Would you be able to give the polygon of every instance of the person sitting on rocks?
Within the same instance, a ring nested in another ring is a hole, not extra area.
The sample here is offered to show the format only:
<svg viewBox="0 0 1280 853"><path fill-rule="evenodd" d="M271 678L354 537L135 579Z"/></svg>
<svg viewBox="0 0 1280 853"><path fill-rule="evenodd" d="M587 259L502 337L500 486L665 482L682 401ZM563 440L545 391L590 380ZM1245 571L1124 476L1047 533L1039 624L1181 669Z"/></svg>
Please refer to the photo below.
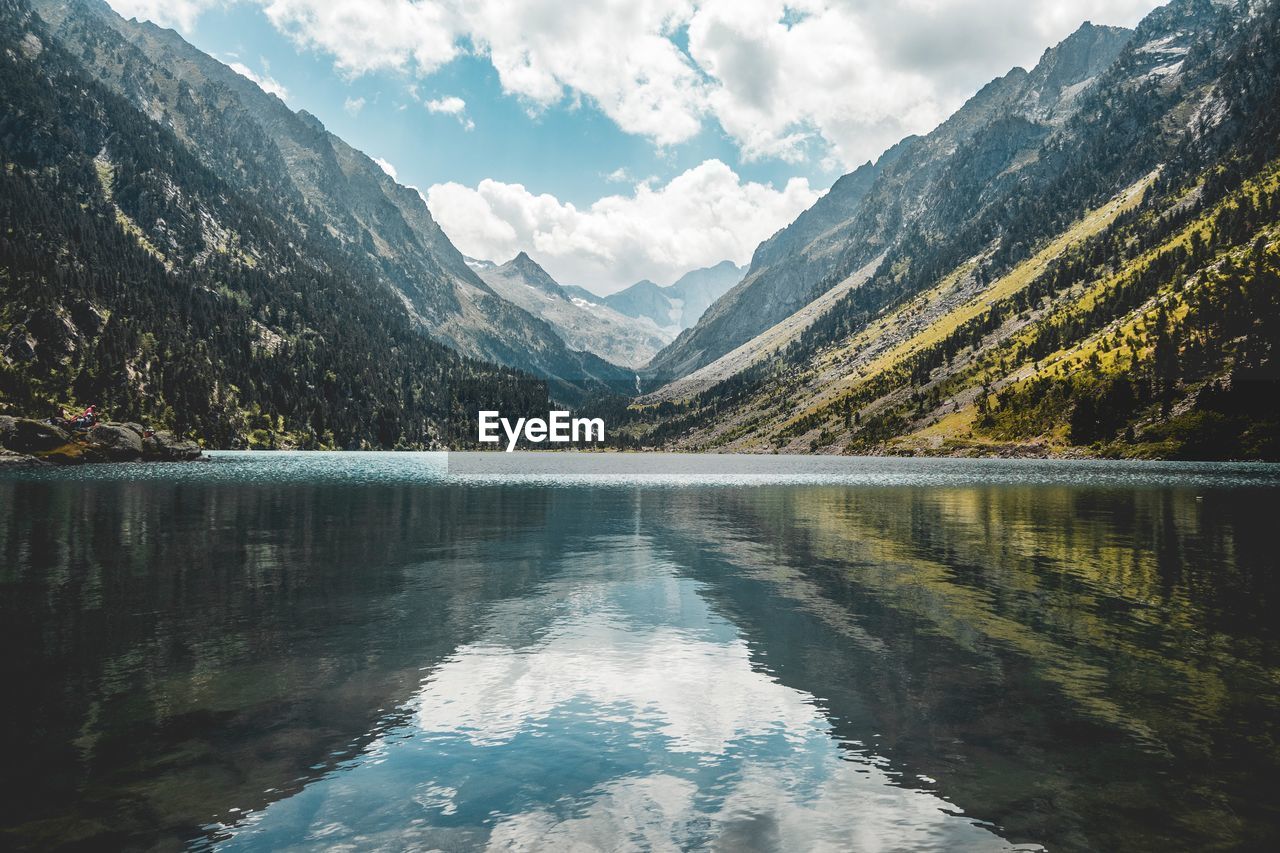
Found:
<svg viewBox="0 0 1280 853"><path fill-rule="evenodd" d="M86 430L94 426L97 421L96 406L90 405L79 415L67 422L70 429L82 430Z"/></svg>

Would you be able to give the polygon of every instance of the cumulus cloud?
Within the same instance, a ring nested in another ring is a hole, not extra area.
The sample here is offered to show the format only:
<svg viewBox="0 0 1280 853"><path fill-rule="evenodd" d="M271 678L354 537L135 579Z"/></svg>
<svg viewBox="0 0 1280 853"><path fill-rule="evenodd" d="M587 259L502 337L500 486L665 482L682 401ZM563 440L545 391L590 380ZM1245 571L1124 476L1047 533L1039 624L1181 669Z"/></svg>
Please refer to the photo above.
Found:
<svg viewBox="0 0 1280 853"><path fill-rule="evenodd" d="M600 0L565 14L560 0L446 0L430 3L401 0L267 0L267 16L301 43L331 52L341 68L353 72L393 66L426 75L468 48L490 60L505 91L526 100L535 110L586 99L627 132L644 136L663 146L684 142L712 123L720 125L748 159L777 158L794 162L816 155L847 167L874 156L907 133L928 131L982 84L1015 64L1031 65L1042 50L1067 35L1085 19L1131 25L1158 0L904 0L873 4L844 0ZM681 32L687 36L687 52L679 44Z"/></svg>
<svg viewBox="0 0 1280 853"><path fill-rule="evenodd" d="M604 0L579 6L566 15L562 0L443 0L439 3L401 0L261 0L269 21L301 46L331 54L340 70L353 75L392 68L426 76L468 49L488 58L497 72L504 91L526 100L536 111L570 98L588 98L626 131L647 136L662 144L681 142L698 133L702 122L702 79L699 71L671 38L687 21L693 6L686 0Z"/></svg>
<svg viewBox="0 0 1280 853"><path fill-rule="evenodd" d="M219 0L108 0L109 4L123 17L150 20L160 25L176 27L185 30L190 30L201 13L215 5Z"/></svg>
<svg viewBox="0 0 1280 853"><path fill-rule="evenodd" d="M503 91L524 100L534 112L559 104L591 103L623 129L665 147L689 140L705 128L718 125L749 159L772 158L795 161L816 156L847 167L873 156L907 133L927 131L985 82L1016 64L1031 65L1045 48L1061 40L1084 21L1131 25L1160 0L888 0L872 4L856 0L599 0L565 11L561 0L256 0L272 24L302 46L330 54L340 70L351 75L394 68L422 79L465 52L486 58L497 72ZM110 0L120 11L189 26L199 11L217 0Z"/></svg>
<svg viewBox="0 0 1280 853"><path fill-rule="evenodd" d="M712 113L748 159L767 157L798 160L816 152L848 167L872 158L905 135L928 131L952 112L980 86L1016 65L1031 67L1044 49L1065 38L1085 20L1132 25L1160 0L1078 0L1069 4L1052 0L898 0L882 3L830 2L811 0L783 3L776 0L706 0L690 22L690 54L712 78L708 94Z"/></svg>
<svg viewBox="0 0 1280 853"><path fill-rule="evenodd" d="M428 74L459 55L456 15L451 3L407 0L258 0L271 24L304 48L319 50L332 55L339 69L353 75L379 70L412 70L420 74Z"/></svg>
<svg viewBox="0 0 1280 853"><path fill-rule="evenodd" d="M433 113L451 115L456 117L466 130L474 129L474 122L465 115L466 103L464 99L456 96L446 96L425 101L424 105L429 112Z"/></svg>
<svg viewBox="0 0 1280 853"><path fill-rule="evenodd" d="M377 157L373 157L373 161L394 181L398 179L398 173L395 167L390 162L383 158Z"/></svg>
<svg viewBox="0 0 1280 853"><path fill-rule="evenodd" d="M586 285L607 293L646 277L665 284L691 269L727 260L746 264L758 243L792 220L820 196L804 178L793 178L780 190L766 184L745 181L720 160L708 160L656 188L647 183L636 184L631 195L608 195L582 210L547 193L535 194L522 185L486 179L473 188L450 182L434 185L426 193L431 212L458 248L468 256L504 261L522 250L530 251L559 281Z"/></svg>
<svg viewBox="0 0 1280 853"><path fill-rule="evenodd" d="M435 113L460 114L465 110L466 104L462 98L454 96L448 96L437 99L429 100L424 104L429 111Z"/></svg>
<svg viewBox="0 0 1280 853"><path fill-rule="evenodd" d="M237 73L258 85L263 91L276 96L283 101L287 101L288 95L287 89L276 80L268 76L256 73L241 62L233 62L228 66Z"/></svg>
<svg viewBox="0 0 1280 853"><path fill-rule="evenodd" d="M343 108L346 112L354 116L359 114L364 108L366 101L364 97L357 97L353 98L349 97L344 100Z"/></svg>
<svg viewBox="0 0 1280 853"><path fill-rule="evenodd" d="M663 145L685 141L700 131L704 100L702 74L672 39L694 11L689 0L599 0L581 5L566 15L562 0L479 0L460 4L460 19L477 50L491 61L505 90L546 108L568 96L589 98L625 132L646 136Z"/></svg>

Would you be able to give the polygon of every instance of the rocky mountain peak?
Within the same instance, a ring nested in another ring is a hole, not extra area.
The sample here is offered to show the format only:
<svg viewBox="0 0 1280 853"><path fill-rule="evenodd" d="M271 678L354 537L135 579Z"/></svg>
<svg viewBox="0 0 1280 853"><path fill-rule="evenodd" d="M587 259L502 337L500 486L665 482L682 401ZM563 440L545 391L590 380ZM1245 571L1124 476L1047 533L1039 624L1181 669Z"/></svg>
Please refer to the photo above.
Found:
<svg viewBox="0 0 1280 853"><path fill-rule="evenodd" d="M1087 21L1061 42L1045 51L1032 72L1032 77L1038 82L1059 87L1069 86L1093 77L1106 70L1114 61L1119 52L1133 35L1133 30L1121 27L1100 26Z"/></svg>
<svg viewBox="0 0 1280 853"><path fill-rule="evenodd" d="M563 295L561 287L548 272L528 255L526 251L522 250L512 259L498 268L499 272L518 275L531 285L556 295Z"/></svg>
<svg viewBox="0 0 1280 853"><path fill-rule="evenodd" d="M1190 36L1200 32L1207 32L1235 14L1245 15L1245 4L1238 4L1231 0L1171 0L1173 1L1152 11L1137 27L1135 45L1139 51L1164 39Z"/></svg>
<svg viewBox="0 0 1280 853"><path fill-rule="evenodd" d="M374 161L327 130L321 120L307 111L296 111L223 63L203 53L171 31L126 21L100 0L32 0L37 14L51 25L51 34L81 70L173 133L189 154L275 222L312 236L304 261L322 270L348 264L368 286L388 291L421 332L474 357L527 369L558 381L557 392L571 397L583 383L626 374L590 356L571 350L549 324L527 311L498 298L469 265L434 220L418 192L395 183Z"/></svg>
<svg viewBox="0 0 1280 853"><path fill-rule="evenodd" d="M1100 26L1087 21L1074 32L1056 45L1047 49L1021 85L1022 114L1031 120L1055 123L1071 114L1075 99L1112 65L1133 37L1135 31L1121 27Z"/></svg>
<svg viewBox="0 0 1280 853"><path fill-rule="evenodd" d="M517 268L524 269L535 269L541 271L542 269L525 251L521 250L509 263Z"/></svg>
<svg viewBox="0 0 1280 853"><path fill-rule="evenodd" d="M304 109L300 109L296 114L303 123L313 130L319 133L326 133L327 129L320 119Z"/></svg>

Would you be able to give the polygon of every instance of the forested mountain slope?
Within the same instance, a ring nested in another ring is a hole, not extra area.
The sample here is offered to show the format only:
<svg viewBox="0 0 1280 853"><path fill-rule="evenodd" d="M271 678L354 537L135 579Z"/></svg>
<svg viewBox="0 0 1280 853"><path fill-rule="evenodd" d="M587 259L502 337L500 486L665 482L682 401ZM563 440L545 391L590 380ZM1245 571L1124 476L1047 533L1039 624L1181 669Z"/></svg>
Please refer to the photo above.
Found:
<svg viewBox="0 0 1280 853"><path fill-rule="evenodd" d="M783 346L709 388L657 398L631 410L629 433L641 443L693 448L843 452L1053 453L1076 452L1204 458L1280 458L1276 347L1280 330L1280 239L1276 192L1280 170L1280 4L1255 2L1229 6L1180 0L1153 12L1079 101L1070 119L1046 131L1031 152L1021 151L981 192L989 207L946 232L917 225L899 245L848 243L827 283L841 282L874 250L887 252L877 268ZM928 197L939 209L951 203L946 193ZM978 137L1008 129L999 118Z"/></svg>
<svg viewBox="0 0 1280 853"><path fill-rule="evenodd" d="M171 130L86 73L23 2L0 2L0 276L0 401L7 410L50 415L55 405L96 403L115 419L140 420L200 437L213 446L244 444L353 447L432 446L449 434L466 434L461 396L480 390L514 410L546 405L545 386L526 374L464 357L425 335L394 290L383 285L375 260L326 235L287 181L245 192L266 169L244 175L234 185L205 163ZM123 66L145 93L154 69L131 58ZM293 207L288 218L269 200L276 193ZM243 121L231 110L225 120Z"/></svg>
<svg viewBox="0 0 1280 853"><path fill-rule="evenodd" d="M519 367L553 379L553 391L570 399L611 380L630 381L630 376L595 357L569 349L550 325L495 295L468 265L434 221L418 191L397 184L374 161L327 131L314 115L294 111L249 80L188 44L176 33L147 22L125 21L101 0L34 0L33 8L48 24L49 32L84 72L170 131L192 156L287 232L303 254L334 252L346 258L340 273L389 290L415 322L429 334L467 355ZM154 224L139 220L145 231Z"/></svg>

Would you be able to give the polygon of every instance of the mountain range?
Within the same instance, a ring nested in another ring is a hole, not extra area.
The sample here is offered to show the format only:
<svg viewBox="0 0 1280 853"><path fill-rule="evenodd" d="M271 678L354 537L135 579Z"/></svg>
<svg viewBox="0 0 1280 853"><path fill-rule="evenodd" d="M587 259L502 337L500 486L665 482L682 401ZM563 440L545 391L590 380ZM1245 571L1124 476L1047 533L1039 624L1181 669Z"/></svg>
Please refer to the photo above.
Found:
<svg viewBox="0 0 1280 853"><path fill-rule="evenodd" d="M801 216L757 247L745 271L726 261L663 287L645 280L606 297L556 281L524 252L504 264L465 259L435 222L417 190L399 185L370 158L167 29L123 19L100 0L6 0L0 7L0 154L4 232L0 234L0 407L29 413L92 401L214 444L321 447L435 446L460 433L477 403L513 411L546 407L548 398L609 412L618 446L766 452L1014 453L1280 458L1276 186L1280 185L1280 4L1275 0L1172 0L1131 29L1085 24L1027 70L1016 68L986 85L931 133L908 137L840 179Z"/></svg>
<svg viewBox="0 0 1280 853"><path fill-rule="evenodd" d="M599 301L626 316L650 321L670 340L682 331L693 326L718 299L742 280L745 270L727 260L710 267L692 270L682 276L670 285L662 286L646 279L603 297L596 296L582 288L573 288L574 295L589 300Z"/></svg>
<svg viewBox="0 0 1280 853"><path fill-rule="evenodd" d="M501 265L488 261L468 259L468 263L495 293L550 324L571 348L592 353L622 367L639 368L673 338L647 319L630 316L613 309L607 301L581 288L562 286L522 250L515 258Z"/></svg>
<svg viewBox="0 0 1280 853"><path fill-rule="evenodd" d="M70 72L90 78L156 124L201 165L216 174L228 190L272 219L305 255L309 244L324 243L350 260L344 276L390 292L414 324L462 355L526 369L550 380L555 393L570 398L627 375L595 356L570 349L547 323L497 296L470 268L433 219L420 193L396 183L371 159L326 130L321 121L304 111L295 112L251 81L188 44L174 32L147 22L125 21L101 0L38 0L31 5L49 41L55 42ZM138 220L138 225L163 252L166 240L155 221ZM95 156L112 169L116 162L110 133ZM218 222L207 222L201 237L209 244L223 238ZM199 258L173 258L174 263L199 263ZM257 247L246 246L244 252L251 258Z"/></svg>
<svg viewBox="0 0 1280 853"><path fill-rule="evenodd" d="M955 224L972 222L1001 199L1000 184L1017 185L1025 164L1018 160L1073 114L1101 73L1112 64L1132 34L1125 29L1086 24L1060 45L1046 52L1032 72L1017 68L983 88L952 116L926 136L905 138L877 159L840 178L827 193L786 228L761 244L754 254L745 279L696 326L652 364L654 377L686 374L704 366L773 326L833 287L852 286L849 276L916 234L945 236Z"/></svg>
<svg viewBox="0 0 1280 853"><path fill-rule="evenodd" d="M549 323L572 348L594 354L614 364L640 370L682 330L691 327L712 304L742 278L744 270L729 261L687 272L671 285L661 286L646 279L604 297L582 286L560 284L524 251L502 265L489 260L466 258L466 262L498 295Z"/></svg>
<svg viewBox="0 0 1280 853"><path fill-rule="evenodd" d="M641 372L649 393L623 412L632 443L688 449L809 452L1080 453L1221 458L1279 456L1276 159L1280 152L1280 11L1276 2L1175 1L1150 13L1135 30L1086 25L1044 54L1032 70L1015 69L990 83L932 133L908 138L845 177L796 221L757 248L745 278Z"/></svg>

